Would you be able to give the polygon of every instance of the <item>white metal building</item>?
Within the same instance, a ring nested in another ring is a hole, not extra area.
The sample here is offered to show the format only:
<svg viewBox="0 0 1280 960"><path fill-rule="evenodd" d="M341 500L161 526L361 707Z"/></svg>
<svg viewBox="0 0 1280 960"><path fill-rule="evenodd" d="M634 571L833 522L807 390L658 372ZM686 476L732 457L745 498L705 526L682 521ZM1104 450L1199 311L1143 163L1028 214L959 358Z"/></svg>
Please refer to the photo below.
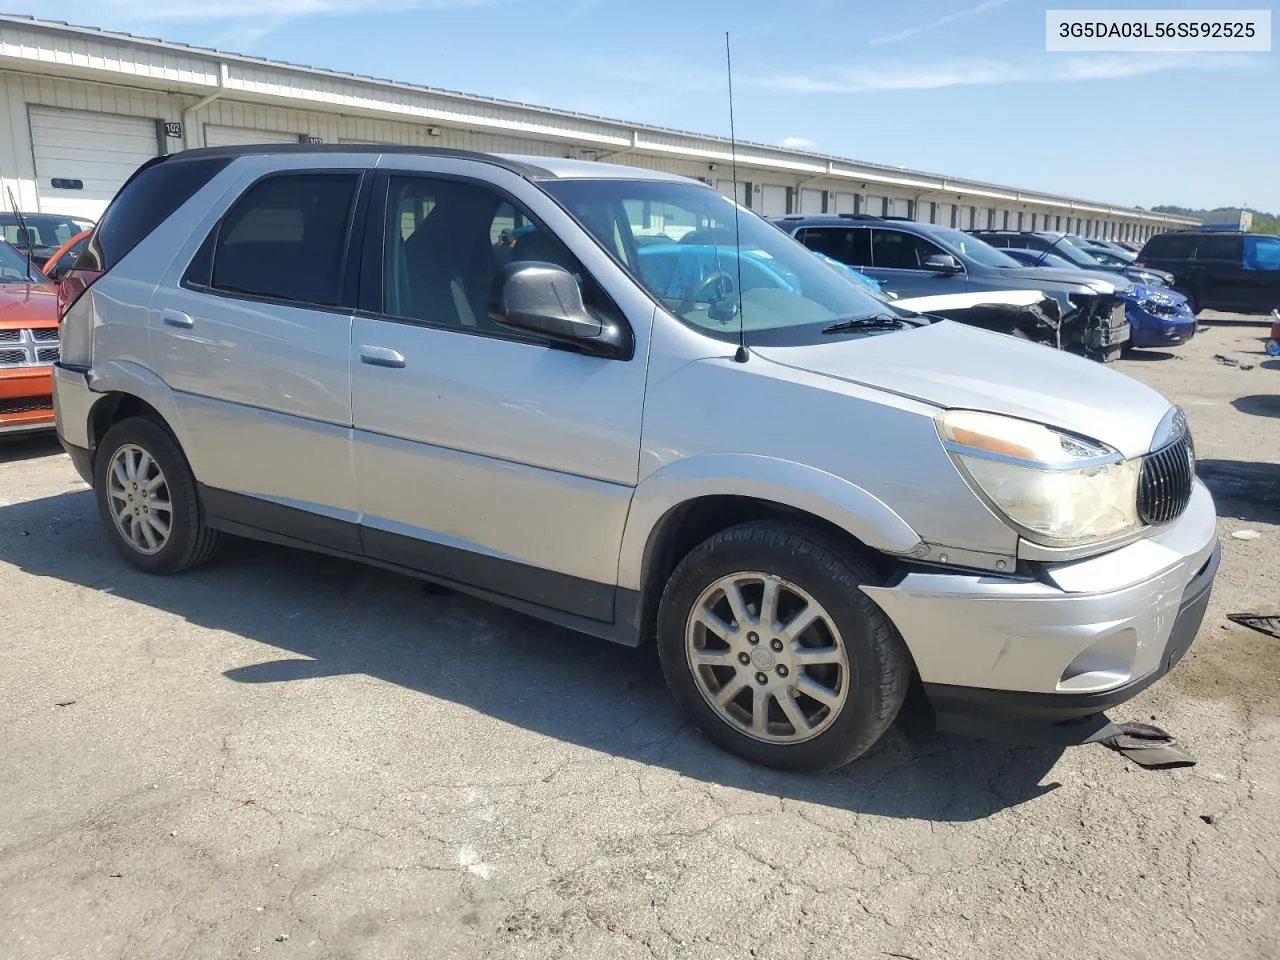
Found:
<svg viewBox="0 0 1280 960"><path fill-rule="evenodd" d="M329 71L21 17L0 15L0 194L12 188L23 209L97 217L124 180L143 160L197 146L304 141L390 143L583 158L649 167L698 178L732 194L729 142L725 139ZM753 143L738 144L739 201L764 214L829 212L903 216L957 227L1067 230L1103 238L1141 240L1156 232L1196 221L1094 202Z"/></svg>

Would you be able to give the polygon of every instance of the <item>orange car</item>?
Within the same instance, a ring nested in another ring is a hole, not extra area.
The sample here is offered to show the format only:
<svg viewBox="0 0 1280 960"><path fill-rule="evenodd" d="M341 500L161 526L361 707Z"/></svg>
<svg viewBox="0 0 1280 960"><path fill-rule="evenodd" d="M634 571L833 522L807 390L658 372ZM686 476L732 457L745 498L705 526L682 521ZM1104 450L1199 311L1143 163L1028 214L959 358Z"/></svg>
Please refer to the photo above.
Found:
<svg viewBox="0 0 1280 960"><path fill-rule="evenodd" d="M61 275L74 268L77 258L86 245L93 230L85 230L71 237L50 256L43 266L42 271L48 279L55 283L60 281Z"/></svg>
<svg viewBox="0 0 1280 960"><path fill-rule="evenodd" d="M49 429L55 426L52 402L51 367L59 353L59 331L57 289L8 242L0 240L0 436Z"/></svg>

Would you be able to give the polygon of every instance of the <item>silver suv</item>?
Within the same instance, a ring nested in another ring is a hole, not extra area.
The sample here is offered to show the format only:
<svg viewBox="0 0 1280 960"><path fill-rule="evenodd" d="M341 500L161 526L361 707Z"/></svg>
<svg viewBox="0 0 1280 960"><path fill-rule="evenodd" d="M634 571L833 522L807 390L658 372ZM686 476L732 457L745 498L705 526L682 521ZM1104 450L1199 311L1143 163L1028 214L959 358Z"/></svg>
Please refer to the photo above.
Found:
<svg viewBox="0 0 1280 960"><path fill-rule="evenodd" d="M789 769L830 769L865 753L892 724L910 684L921 682L944 730L1079 743L1105 725L1100 712L1160 678L1187 650L1202 620L1218 558L1214 504L1194 473L1194 452L1182 413L1149 387L1072 355L888 306L766 222L695 180L601 163L388 147L276 147L193 150L144 165L117 195L61 293L66 306L55 385L58 431L78 470L93 485L106 535L133 566L172 575L210 559L225 533L337 554L433 580L628 646L653 638L676 700L715 742L758 763Z"/></svg>

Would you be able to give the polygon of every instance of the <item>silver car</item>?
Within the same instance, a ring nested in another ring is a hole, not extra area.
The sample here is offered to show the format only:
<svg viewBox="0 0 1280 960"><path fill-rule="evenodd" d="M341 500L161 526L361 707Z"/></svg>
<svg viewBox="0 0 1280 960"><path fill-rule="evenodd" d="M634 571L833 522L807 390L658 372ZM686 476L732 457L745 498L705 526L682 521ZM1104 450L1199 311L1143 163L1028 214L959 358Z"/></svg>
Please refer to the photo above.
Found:
<svg viewBox="0 0 1280 960"><path fill-rule="evenodd" d="M695 180L601 163L347 145L193 150L149 163L120 190L67 282L55 395L59 437L93 488L106 534L128 562L153 574L177 574L211 558L226 533L327 552L430 579L623 645L655 640L673 695L708 736L736 754L779 769L831 769L864 754L892 724L910 684L921 683L944 730L1079 743L1102 728L1102 712L1160 678L1189 648L1203 616L1219 558L1213 501L1196 474L1185 416L1151 388L1088 361L1002 335L917 315L874 297L750 211Z"/></svg>

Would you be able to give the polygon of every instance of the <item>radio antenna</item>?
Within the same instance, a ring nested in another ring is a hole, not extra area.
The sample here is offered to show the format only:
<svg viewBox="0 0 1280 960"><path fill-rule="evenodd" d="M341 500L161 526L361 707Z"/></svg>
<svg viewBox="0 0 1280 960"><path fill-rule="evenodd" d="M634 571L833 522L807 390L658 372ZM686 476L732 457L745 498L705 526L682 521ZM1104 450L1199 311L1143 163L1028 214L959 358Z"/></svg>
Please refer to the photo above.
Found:
<svg viewBox="0 0 1280 960"><path fill-rule="evenodd" d="M738 192L739 186L736 158L736 136L734 118L730 36L727 31L725 34L731 155L731 171L733 186L735 257L736 263L739 330L739 344L734 358L736 362L745 363L749 357L745 342L745 334L743 310L742 273Z"/></svg>

